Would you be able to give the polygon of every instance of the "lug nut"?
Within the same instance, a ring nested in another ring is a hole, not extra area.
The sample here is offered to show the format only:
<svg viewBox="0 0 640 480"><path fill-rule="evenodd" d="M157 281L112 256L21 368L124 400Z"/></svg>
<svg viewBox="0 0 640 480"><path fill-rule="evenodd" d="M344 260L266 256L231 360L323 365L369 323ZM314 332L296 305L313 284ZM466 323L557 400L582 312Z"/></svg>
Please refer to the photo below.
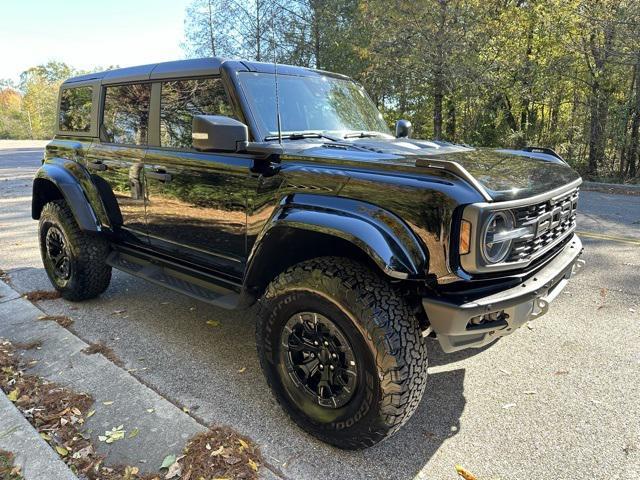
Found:
<svg viewBox="0 0 640 480"><path fill-rule="evenodd" d="M335 358L333 359L337 358L337 354L335 353L333 353L332 356L332 358Z"/></svg>
<svg viewBox="0 0 640 480"><path fill-rule="evenodd" d="M328 346L330 344L326 341L324 341L324 346Z"/></svg>
<svg viewBox="0 0 640 480"><path fill-rule="evenodd" d="M330 365L330 370L334 370L336 368L332 365Z"/></svg>
<svg viewBox="0 0 640 480"><path fill-rule="evenodd" d="M318 341L314 341L314 345L318 346L319 344L319 342Z"/></svg>
<svg viewBox="0 0 640 480"><path fill-rule="evenodd" d="M320 364L319 367L320 370L323 370L324 369L324 365L322 364Z"/></svg>

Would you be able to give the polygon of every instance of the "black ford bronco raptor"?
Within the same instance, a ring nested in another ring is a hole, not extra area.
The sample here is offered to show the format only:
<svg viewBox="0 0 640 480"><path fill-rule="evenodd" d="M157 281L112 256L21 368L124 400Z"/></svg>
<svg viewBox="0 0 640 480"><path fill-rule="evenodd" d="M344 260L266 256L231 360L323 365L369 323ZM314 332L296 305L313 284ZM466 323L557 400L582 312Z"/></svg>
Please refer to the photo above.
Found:
<svg viewBox="0 0 640 480"><path fill-rule="evenodd" d="M547 312L548 306L582 265L580 240L574 233L580 178L552 149L492 150L410 138L410 123L399 120L393 136L364 89L346 76L289 66L206 58L119 69L70 78L60 88L57 130L34 181L32 215L38 221L42 260L52 283L65 299L77 301L96 297L108 288L113 267L226 309L246 308L258 301L256 340L261 365L275 397L298 425L326 442L348 450L370 446L396 432L411 417L425 390L427 378L426 337L435 337L445 352L484 346Z"/></svg>

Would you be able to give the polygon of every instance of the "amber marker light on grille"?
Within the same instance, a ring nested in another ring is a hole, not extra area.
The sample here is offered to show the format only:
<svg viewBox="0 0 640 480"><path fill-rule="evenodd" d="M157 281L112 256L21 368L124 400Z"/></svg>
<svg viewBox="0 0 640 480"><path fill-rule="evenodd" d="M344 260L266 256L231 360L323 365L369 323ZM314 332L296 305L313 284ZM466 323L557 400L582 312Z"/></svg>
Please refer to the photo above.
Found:
<svg viewBox="0 0 640 480"><path fill-rule="evenodd" d="M461 223L460 235L459 248L459 252L461 255L468 254L470 251L471 226L471 223L463 219Z"/></svg>

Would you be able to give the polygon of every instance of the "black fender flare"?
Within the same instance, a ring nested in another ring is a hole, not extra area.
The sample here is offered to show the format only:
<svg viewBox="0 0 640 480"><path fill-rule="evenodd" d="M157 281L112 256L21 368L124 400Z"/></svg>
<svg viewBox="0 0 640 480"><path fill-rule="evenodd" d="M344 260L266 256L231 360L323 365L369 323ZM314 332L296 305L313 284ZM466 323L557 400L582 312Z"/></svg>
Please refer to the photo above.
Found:
<svg viewBox="0 0 640 480"><path fill-rule="evenodd" d="M52 184L58 190L70 208L81 230L96 232L101 232L101 224L85 193L81 182L78 178L86 175L82 166L75 162L59 158L47 160L37 171L33 184L32 209L32 217L35 221L40 218L40 213L44 204L48 201L47 196Z"/></svg>
<svg viewBox="0 0 640 480"><path fill-rule="evenodd" d="M311 232L337 237L347 241L362 251L388 276L395 279L417 279L426 277L428 270L428 252L416 235L406 223L396 215L371 203L345 198L306 194L296 194L284 199L276 209L258 236L248 258L245 280L245 288L250 286L252 277L260 274L256 271L263 267L259 257L266 255L287 255L278 249L279 237L278 233L284 230Z"/></svg>

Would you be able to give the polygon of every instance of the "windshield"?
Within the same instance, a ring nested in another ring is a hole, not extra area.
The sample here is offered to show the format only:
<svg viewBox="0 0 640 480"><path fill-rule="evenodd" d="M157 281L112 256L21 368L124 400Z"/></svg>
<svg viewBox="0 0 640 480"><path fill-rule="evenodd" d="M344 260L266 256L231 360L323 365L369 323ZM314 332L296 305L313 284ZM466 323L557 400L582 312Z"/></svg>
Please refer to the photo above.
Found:
<svg viewBox="0 0 640 480"><path fill-rule="evenodd" d="M391 135L382 116L361 86L352 81L325 76L312 77L287 75L278 75L278 88L282 134L310 132L319 132L343 136L351 132L361 132L370 134ZM268 136L278 135L277 128L274 75L269 73L241 72L239 78L250 105L252 112L257 119L261 129Z"/></svg>

